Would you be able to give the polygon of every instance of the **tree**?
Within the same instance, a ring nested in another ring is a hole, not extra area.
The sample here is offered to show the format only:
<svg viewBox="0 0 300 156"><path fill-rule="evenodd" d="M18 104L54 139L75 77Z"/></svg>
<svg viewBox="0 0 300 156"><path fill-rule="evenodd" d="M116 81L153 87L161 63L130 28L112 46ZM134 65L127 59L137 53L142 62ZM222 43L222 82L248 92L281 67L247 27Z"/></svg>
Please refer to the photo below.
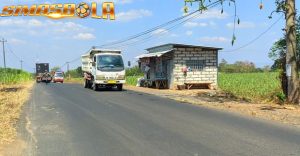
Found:
<svg viewBox="0 0 300 156"><path fill-rule="evenodd" d="M287 87L286 96L287 94L287 99L289 103L299 104L300 102L300 95L299 78L299 74L298 65L300 65L296 62L300 60L297 57L297 48L296 27L296 15L295 0L276 0L277 8L276 12L282 12L285 14L286 24L286 54L285 58L286 62L285 61L286 67L286 76L287 82L283 82L281 83L286 83Z"/></svg>
<svg viewBox="0 0 300 156"><path fill-rule="evenodd" d="M131 68L127 68L126 71L126 76L143 76L144 74L139 67L140 66L135 66Z"/></svg>
<svg viewBox="0 0 300 156"><path fill-rule="evenodd" d="M55 72L60 70L60 67L56 66L52 68L51 67L51 72Z"/></svg>
<svg viewBox="0 0 300 156"><path fill-rule="evenodd" d="M225 59L222 59L220 63L219 62L219 67L218 67L220 72L224 72L224 70L226 67L228 63Z"/></svg>
<svg viewBox="0 0 300 156"><path fill-rule="evenodd" d="M76 71L78 75L82 76L83 70L82 72L82 67L81 66L77 68Z"/></svg>
<svg viewBox="0 0 300 156"><path fill-rule="evenodd" d="M286 51L287 47L286 38L286 33L285 33L283 38L280 39L274 43L269 52L269 57L274 60L274 63L271 68L273 70L278 70L280 73L280 77L282 82L281 85L282 89L286 96L288 93L286 71L286 65L285 67L286 61ZM296 28L296 32L297 44L296 42L297 47L296 56L297 56L297 60L299 60L300 56L300 16L297 17ZM297 61L298 63L298 70L300 67L300 61Z"/></svg>
<svg viewBox="0 0 300 156"><path fill-rule="evenodd" d="M262 69L256 68L255 64L253 62L245 61L237 61L233 64L228 64L226 60L222 59L221 63L219 65L219 70L220 72L231 73L247 73L256 72L260 72L264 71Z"/></svg>
<svg viewBox="0 0 300 156"><path fill-rule="evenodd" d="M263 67L262 70L263 72L267 72L271 71L271 67L268 65L267 65Z"/></svg>
<svg viewBox="0 0 300 156"><path fill-rule="evenodd" d="M81 67L77 67L76 69L70 70L65 73L65 75L70 75L70 77L75 78L79 78L83 77L82 72L83 74L82 69Z"/></svg>
<svg viewBox="0 0 300 156"><path fill-rule="evenodd" d="M300 104L300 94L298 66L297 60L300 61L296 54L297 50L296 41L296 23L295 19L296 13L295 4L295 0L275 0L276 7L269 17L272 18L272 13L283 13L285 16L286 22L285 26L286 34L285 42L286 40L286 50L285 63L282 65L287 67L285 75L287 81L285 82L284 77L282 77L282 83L287 83L286 84L287 88L286 94L287 96L287 100L289 103ZM223 6L225 1L226 1L230 4L233 3L234 8L235 12L234 19L234 29L236 22L238 25L240 21L236 13L236 0L225 0L219 0L212 2L212 0L184 0L186 6L188 2L191 4L195 3L199 3L199 11L204 11L208 9L208 6L221 5L222 9L221 13L223 13ZM233 31L232 45L236 39L235 34ZM263 7L262 0L261 1L259 8L262 9ZM183 10L188 11L187 5Z"/></svg>

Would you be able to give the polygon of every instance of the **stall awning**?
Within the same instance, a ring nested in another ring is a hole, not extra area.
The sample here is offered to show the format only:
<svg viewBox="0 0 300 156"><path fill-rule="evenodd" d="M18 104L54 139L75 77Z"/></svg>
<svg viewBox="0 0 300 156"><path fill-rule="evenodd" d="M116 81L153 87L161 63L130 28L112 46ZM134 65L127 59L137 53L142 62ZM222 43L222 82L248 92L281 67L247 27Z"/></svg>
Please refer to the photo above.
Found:
<svg viewBox="0 0 300 156"><path fill-rule="evenodd" d="M170 50L163 51L152 53L143 54L136 57L134 57L138 59L143 58L156 57L160 57L165 54L172 51L174 49L170 49Z"/></svg>

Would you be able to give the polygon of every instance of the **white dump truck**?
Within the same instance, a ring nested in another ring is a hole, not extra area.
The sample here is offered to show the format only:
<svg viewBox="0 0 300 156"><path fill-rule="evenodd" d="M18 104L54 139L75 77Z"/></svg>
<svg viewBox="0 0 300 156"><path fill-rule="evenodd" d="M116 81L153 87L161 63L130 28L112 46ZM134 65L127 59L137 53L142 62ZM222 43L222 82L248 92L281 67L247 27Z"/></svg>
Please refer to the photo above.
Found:
<svg viewBox="0 0 300 156"><path fill-rule="evenodd" d="M117 89L121 91L126 80L125 79L125 71L123 59L120 50L99 49L93 48L86 53L86 54L82 55L81 59L82 63L82 69L84 76L84 87L86 88L90 88L96 91L101 87L102 88L110 88L117 87Z"/></svg>

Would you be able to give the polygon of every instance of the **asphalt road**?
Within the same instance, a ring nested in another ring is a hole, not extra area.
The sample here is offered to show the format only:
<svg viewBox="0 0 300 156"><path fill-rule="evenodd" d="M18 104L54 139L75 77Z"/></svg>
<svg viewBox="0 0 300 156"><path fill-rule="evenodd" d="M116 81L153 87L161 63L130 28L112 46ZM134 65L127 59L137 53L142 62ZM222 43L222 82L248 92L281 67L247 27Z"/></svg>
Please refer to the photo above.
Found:
<svg viewBox="0 0 300 156"><path fill-rule="evenodd" d="M23 117L24 122L23 127L20 132L23 138L27 143L27 147L22 155L29 155L56 156L60 155L111 156L196 156L225 155L232 156L236 155L241 156L246 155L253 156L300 155L300 131L296 129L283 125L274 124L263 120L253 119L192 105L182 103L171 100L132 91L105 91L95 92L76 84L37 84L34 88L30 102L25 106Z"/></svg>

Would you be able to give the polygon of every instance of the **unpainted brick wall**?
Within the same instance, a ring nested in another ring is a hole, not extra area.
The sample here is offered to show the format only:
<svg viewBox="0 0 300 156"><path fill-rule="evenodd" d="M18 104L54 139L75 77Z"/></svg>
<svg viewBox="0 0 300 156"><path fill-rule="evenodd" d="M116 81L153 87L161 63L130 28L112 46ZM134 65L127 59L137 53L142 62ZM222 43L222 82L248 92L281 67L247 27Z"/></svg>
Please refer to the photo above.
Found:
<svg viewBox="0 0 300 156"><path fill-rule="evenodd" d="M172 85L174 88L177 84L192 83L212 83L212 85L216 87L217 85L217 76L218 72L217 67L217 51L215 50L203 50L200 48L175 48L174 51L174 68L173 72L174 80ZM186 61L188 60L204 60L205 63L203 69L204 70L187 72L186 77L185 75L182 71L182 68L186 67Z"/></svg>

